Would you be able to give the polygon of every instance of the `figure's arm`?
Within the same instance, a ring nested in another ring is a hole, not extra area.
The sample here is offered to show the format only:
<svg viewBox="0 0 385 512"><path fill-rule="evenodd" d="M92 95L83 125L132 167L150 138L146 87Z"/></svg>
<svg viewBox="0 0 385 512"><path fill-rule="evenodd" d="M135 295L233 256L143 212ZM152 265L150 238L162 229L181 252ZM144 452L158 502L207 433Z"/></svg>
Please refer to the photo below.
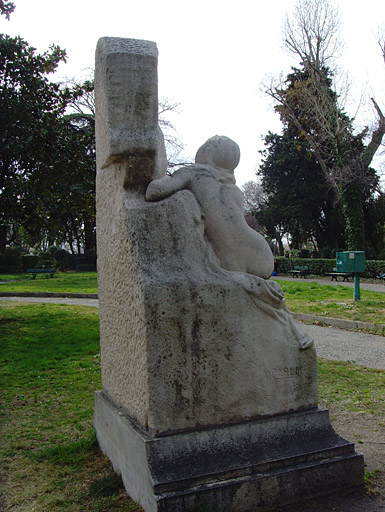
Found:
<svg viewBox="0 0 385 512"><path fill-rule="evenodd" d="M167 197L178 191L188 188L189 180L188 173L184 173L182 169L179 173L178 171L171 176L165 176L162 178L154 180L148 185L146 192L146 199L149 201L154 201L166 198Z"/></svg>

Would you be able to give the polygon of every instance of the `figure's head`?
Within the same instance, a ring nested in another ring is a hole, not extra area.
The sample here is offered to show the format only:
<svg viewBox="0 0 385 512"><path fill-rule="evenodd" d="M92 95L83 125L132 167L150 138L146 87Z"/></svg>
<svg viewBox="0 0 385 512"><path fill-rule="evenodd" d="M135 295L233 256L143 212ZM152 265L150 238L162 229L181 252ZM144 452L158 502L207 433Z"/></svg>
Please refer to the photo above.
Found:
<svg viewBox="0 0 385 512"><path fill-rule="evenodd" d="M198 150L195 158L195 162L201 164L208 164L233 172L240 160L240 149L238 145L228 137L216 135L207 140Z"/></svg>

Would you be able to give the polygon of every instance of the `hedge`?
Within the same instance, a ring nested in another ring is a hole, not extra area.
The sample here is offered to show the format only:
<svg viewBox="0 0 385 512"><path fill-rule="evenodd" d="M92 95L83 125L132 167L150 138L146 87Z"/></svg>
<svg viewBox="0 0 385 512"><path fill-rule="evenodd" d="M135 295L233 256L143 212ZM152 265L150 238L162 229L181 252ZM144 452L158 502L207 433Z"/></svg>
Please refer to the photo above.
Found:
<svg viewBox="0 0 385 512"><path fill-rule="evenodd" d="M21 256L22 265L25 272L28 268L29 269L37 268L39 264L39 257L34 255L25 255Z"/></svg>
<svg viewBox="0 0 385 512"><path fill-rule="evenodd" d="M6 266L0 265L0 275L13 274L19 273L20 271L20 267L18 266Z"/></svg>
<svg viewBox="0 0 385 512"><path fill-rule="evenodd" d="M336 259L296 258L289 258L276 256L275 259L276 264L275 267L277 274L287 274L289 270L293 270L295 266L309 266L309 273L314 275L321 276L333 271L336 266ZM366 260L366 270L362 277L375 278L380 273L385 273L385 260Z"/></svg>
<svg viewBox="0 0 385 512"><path fill-rule="evenodd" d="M92 272L97 270L96 265L88 264L79 264L76 269L79 272Z"/></svg>
<svg viewBox="0 0 385 512"><path fill-rule="evenodd" d="M21 267L20 253L17 249L7 248L4 253L0 253L0 266L2 270L2 273L16 273L22 270ZM11 272L10 270L4 270L6 269L11 269L11 268L15 269Z"/></svg>

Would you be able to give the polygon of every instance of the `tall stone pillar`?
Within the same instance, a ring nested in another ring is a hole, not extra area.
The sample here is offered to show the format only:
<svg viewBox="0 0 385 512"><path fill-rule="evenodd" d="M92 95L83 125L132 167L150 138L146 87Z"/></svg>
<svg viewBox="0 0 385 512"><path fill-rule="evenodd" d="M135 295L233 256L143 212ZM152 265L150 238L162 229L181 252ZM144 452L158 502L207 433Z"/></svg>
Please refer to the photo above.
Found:
<svg viewBox="0 0 385 512"><path fill-rule="evenodd" d="M327 411L318 408L316 356L314 346L301 344L283 300L273 283L257 276L222 268L207 237L202 205L191 187L181 187L162 200L146 201L146 189L151 181L164 176L167 162L157 116L157 47L153 42L103 37L97 45L95 79L97 170L97 232L101 351L102 390L96 393L94 424L100 445L122 477L127 491L147 511L185 512L201 505L211 511L243 512L325 494L341 489L351 490L363 484L363 461L353 445L336 434L330 424ZM210 179L222 171L204 163L196 166L199 177ZM224 183L225 190L234 192L235 185Z"/></svg>

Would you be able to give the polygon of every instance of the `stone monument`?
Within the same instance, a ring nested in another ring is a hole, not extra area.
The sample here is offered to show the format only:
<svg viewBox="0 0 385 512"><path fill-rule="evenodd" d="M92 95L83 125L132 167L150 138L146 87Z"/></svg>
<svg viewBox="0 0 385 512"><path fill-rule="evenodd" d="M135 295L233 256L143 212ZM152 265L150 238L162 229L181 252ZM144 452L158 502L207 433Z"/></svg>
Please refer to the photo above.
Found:
<svg viewBox="0 0 385 512"><path fill-rule="evenodd" d="M145 511L185 512L200 506L213 511L246 512L363 485L363 459L350 443L336 434L330 424L327 410L318 409L316 355L312 340L297 328L285 304L281 287L269 278L273 270L273 258L265 239L247 226L242 213L243 196L235 184L234 171L241 157L238 145L224 136L211 137L197 152L195 163L166 176L167 163L162 133L158 126L157 49L154 42L102 37L97 45L95 78L97 170L97 229L102 377L103 390L96 393L94 424L101 449L108 455L131 497L140 502Z"/></svg>

